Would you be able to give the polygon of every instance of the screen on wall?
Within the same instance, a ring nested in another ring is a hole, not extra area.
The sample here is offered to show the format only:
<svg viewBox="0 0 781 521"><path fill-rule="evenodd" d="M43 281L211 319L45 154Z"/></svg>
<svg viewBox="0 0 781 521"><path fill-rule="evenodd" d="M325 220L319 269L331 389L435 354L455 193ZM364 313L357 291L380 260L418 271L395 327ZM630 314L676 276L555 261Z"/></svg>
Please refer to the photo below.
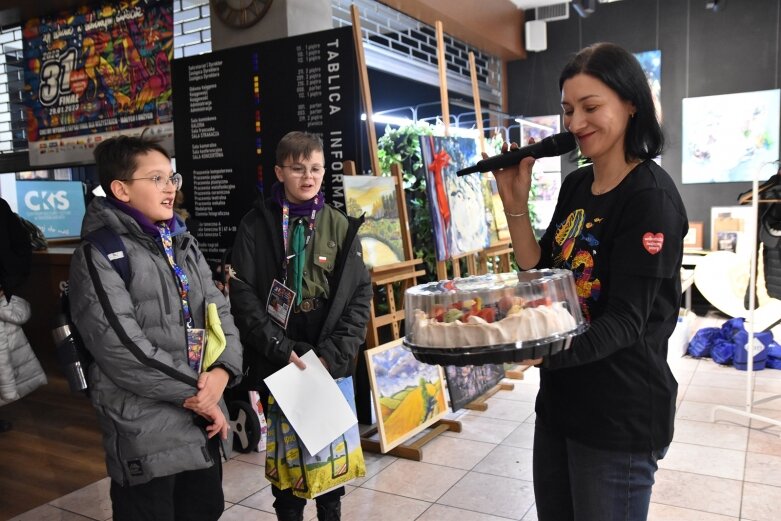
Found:
<svg viewBox="0 0 781 521"><path fill-rule="evenodd" d="M118 133L146 135L159 138L169 150L173 150L170 66L173 47L173 6L170 0L116 0L77 8L64 14L31 19L23 27L23 52L25 67L25 101L30 165L37 166L93 162L93 149L100 141Z"/></svg>
<svg viewBox="0 0 781 521"><path fill-rule="evenodd" d="M42 231L47 239L68 238L79 237L83 218L85 213L85 204L84 185L79 181L16 181L17 208L18 214L37 225Z"/></svg>
<svg viewBox="0 0 781 521"><path fill-rule="evenodd" d="M173 61L174 104L177 108L175 123L175 144L177 169L184 177L185 206L200 223L198 243L209 261L219 261L222 253L232 246L238 224L260 192L268 194L276 179L274 171L276 144L288 131L301 130L317 134L323 139L326 171L323 185L326 201L344 210L343 161L350 160L358 161L359 101L352 28L346 27L249 45Z"/></svg>

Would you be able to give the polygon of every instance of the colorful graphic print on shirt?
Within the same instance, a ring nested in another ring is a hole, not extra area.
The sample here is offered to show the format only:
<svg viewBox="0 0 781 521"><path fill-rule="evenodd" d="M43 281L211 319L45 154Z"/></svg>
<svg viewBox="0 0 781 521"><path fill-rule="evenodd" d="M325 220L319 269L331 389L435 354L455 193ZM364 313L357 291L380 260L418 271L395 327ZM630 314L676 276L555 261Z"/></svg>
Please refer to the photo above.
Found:
<svg viewBox="0 0 781 521"><path fill-rule="evenodd" d="M556 225L553 248L553 267L572 271L581 308L587 321L591 320L590 308L592 303L598 301L603 287L595 271L595 258L599 244L599 226L603 224L606 219L599 217L587 220L585 210L577 209L572 212L561 222Z"/></svg>

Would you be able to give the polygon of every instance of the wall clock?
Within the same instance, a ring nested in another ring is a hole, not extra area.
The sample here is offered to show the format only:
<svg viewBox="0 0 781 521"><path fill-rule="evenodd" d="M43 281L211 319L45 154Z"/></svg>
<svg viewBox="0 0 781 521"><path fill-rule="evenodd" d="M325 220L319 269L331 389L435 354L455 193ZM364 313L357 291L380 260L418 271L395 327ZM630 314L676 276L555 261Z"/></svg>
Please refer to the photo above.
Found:
<svg viewBox="0 0 781 521"><path fill-rule="evenodd" d="M262 19L270 7L272 0L210 0L211 6L211 10L222 22L231 27L238 28L247 28L252 26Z"/></svg>

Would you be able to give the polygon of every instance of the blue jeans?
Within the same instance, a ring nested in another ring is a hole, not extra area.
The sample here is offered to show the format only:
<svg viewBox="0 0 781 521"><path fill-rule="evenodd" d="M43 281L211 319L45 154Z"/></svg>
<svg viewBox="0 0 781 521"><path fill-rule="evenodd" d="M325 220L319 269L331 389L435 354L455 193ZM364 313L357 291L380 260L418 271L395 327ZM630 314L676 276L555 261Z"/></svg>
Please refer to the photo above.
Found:
<svg viewBox="0 0 781 521"><path fill-rule="evenodd" d="M533 462L534 490L539 521L646 521L658 459L663 457L667 449L644 452L617 452L593 448L564 437L546 428L538 419L535 428Z"/></svg>

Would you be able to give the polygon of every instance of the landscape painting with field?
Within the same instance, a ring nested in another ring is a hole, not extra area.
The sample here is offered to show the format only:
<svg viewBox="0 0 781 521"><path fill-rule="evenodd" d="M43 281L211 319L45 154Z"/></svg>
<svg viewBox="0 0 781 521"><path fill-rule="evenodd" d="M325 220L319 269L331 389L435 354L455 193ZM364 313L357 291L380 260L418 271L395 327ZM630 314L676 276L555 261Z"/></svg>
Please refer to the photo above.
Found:
<svg viewBox="0 0 781 521"><path fill-rule="evenodd" d="M347 214L352 217L359 217L365 214L365 221L358 233L362 248L364 264L369 268L400 262L404 260L398 204L394 179L390 177L362 176L344 176L345 199L347 204Z"/></svg>
<svg viewBox="0 0 781 521"><path fill-rule="evenodd" d="M447 412L447 405L444 387L444 377L440 367L423 364L417 361L411 353L402 346L400 340L396 340L365 352L367 360L382 452L387 452L443 417Z"/></svg>

